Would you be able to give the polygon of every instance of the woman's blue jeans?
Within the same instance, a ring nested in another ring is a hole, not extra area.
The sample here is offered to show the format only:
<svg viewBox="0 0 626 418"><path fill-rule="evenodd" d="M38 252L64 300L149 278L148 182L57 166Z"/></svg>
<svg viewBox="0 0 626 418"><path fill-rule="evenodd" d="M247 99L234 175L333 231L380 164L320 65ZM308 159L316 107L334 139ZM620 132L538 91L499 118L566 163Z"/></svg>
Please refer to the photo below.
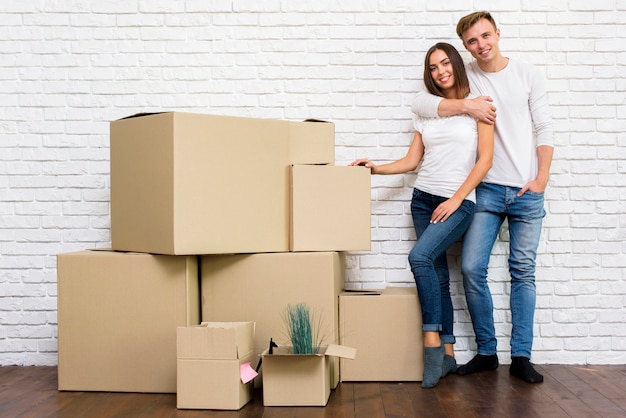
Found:
<svg viewBox="0 0 626 418"><path fill-rule="evenodd" d="M417 287L422 314L423 331L439 331L442 344L452 344L456 342L453 331L453 308L450 294L449 273L446 255L446 250L463 235L470 223L474 210L475 203L465 199L460 207L444 222L430 223L432 213L439 204L447 200L447 198L436 196L414 188L411 209L417 240L409 255L409 261Z"/></svg>
<svg viewBox="0 0 626 418"><path fill-rule="evenodd" d="M497 344L493 314L493 303L487 280L488 266L492 249L504 220L508 219L510 240L509 269L511 280L510 302L512 327L511 340L511 356L531 357L536 296L535 265L537 250L541 233L542 221L545 215L543 194L526 191L520 198L516 196L520 189L512 187L483 183L476 188L477 197L476 210L470 226L464 237L462 255L462 269L465 294L475 333L478 354L487 355L497 354Z"/></svg>

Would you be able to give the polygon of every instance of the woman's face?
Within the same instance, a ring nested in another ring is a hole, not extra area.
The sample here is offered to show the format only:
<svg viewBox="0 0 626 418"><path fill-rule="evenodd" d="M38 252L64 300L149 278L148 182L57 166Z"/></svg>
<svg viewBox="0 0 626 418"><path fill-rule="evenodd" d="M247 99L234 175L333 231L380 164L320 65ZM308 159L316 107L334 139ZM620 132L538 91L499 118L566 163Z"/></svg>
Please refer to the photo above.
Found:
<svg viewBox="0 0 626 418"><path fill-rule="evenodd" d="M434 82L442 91L447 98L454 97L455 92L454 89L455 83L452 64L449 58L445 52L441 50L436 50L429 56L429 64L430 74Z"/></svg>

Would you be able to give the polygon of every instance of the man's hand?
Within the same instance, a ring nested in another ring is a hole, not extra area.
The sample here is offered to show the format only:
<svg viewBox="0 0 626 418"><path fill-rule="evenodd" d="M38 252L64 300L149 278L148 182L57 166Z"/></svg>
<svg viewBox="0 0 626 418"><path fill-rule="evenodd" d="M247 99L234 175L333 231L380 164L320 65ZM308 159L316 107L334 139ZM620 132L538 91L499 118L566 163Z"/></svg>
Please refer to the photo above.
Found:
<svg viewBox="0 0 626 418"><path fill-rule="evenodd" d="M529 182L518 192L517 197L519 197L523 195L526 191L530 191L534 193L544 193L547 186L547 181L545 181L541 180L537 178Z"/></svg>
<svg viewBox="0 0 626 418"><path fill-rule="evenodd" d="M474 118L489 124L494 124L496 117L496 109L493 105L493 99L488 96L482 96L472 99L465 99L466 109L466 113Z"/></svg>
<svg viewBox="0 0 626 418"><path fill-rule="evenodd" d="M520 191L517 195L519 197L523 195L527 190L535 193L544 193L549 181L549 172L554 150L553 146L547 146L543 145L537 147L538 169L536 178L527 183Z"/></svg>

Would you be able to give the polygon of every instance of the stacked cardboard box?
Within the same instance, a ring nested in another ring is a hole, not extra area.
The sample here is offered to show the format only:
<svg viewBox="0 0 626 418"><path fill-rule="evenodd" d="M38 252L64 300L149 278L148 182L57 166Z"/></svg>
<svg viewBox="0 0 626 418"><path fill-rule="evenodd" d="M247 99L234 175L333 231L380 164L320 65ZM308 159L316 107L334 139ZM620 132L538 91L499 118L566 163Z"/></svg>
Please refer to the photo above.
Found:
<svg viewBox="0 0 626 418"><path fill-rule="evenodd" d="M178 327L190 327L201 322L256 322L253 358L258 359L268 340L281 326L280 312L287 304L306 303L325 317L322 332L328 336L327 343L338 343L338 299L344 280L342 251L370 249L370 174L365 167L334 167L334 124L326 122L310 121L298 122L170 112L138 115L111 122L111 222L112 250L58 255L59 311L59 389L153 392L176 392L176 336ZM333 368L333 386L338 382L338 361ZM146 373L148 369L160 373L157 379ZM174 314L174 305L186 312ZM147 305L159 307L155 313Z"/></svg>
<svg viewBox="0 0 626 418"><path fill-rule="evenodd" d="M103 251L83 251L61 254L57 257L58 288L58 389L63 390L137 392L159 392L170 393L176 391L176 327L198 324L200 313L197 257L189 256L177 257L173 256Z"/></svg>
<svg viewBox="0 0 626 418"><path fill-rule="evenodd" d="M113 249L175 255L202 254L256 253L321 250L338 251L370 249L370 191L369 170L362 167L334 167L334 124L325 122L296 122L181 113L161 113L111 122L111 229Z"/></svg>

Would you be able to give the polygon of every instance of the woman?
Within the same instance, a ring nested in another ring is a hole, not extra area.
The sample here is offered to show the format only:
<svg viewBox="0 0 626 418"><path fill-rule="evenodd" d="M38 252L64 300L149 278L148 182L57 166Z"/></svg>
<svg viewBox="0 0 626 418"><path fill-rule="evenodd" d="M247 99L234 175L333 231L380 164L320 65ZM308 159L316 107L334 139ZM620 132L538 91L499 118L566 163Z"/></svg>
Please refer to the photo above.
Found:
<svg viewBox="0 0 626 418"><path fill-rule="evenodd" d="M456 361L454 357L453 310L449 287L449 273L445 251L464 234L470 223L475 204L475 188L491 167L493 152L493 126L476 120L467 115L449 117L415 120L416 133L406 156L392 163L377 165L366 158L354 161L349 165L363 165L370 168L372 174L398 174L413 171L421 164L414 186L411 209L417 240L409 255L409 261L415 280L421 305L424 340L424 372L422 387L427 388L434 387L440 378L457 369ZM424 69L424 83L428 91L445 98L466 98L470 91L463 61L457 50L448 43L437 43L426 53Z"/></svg>

